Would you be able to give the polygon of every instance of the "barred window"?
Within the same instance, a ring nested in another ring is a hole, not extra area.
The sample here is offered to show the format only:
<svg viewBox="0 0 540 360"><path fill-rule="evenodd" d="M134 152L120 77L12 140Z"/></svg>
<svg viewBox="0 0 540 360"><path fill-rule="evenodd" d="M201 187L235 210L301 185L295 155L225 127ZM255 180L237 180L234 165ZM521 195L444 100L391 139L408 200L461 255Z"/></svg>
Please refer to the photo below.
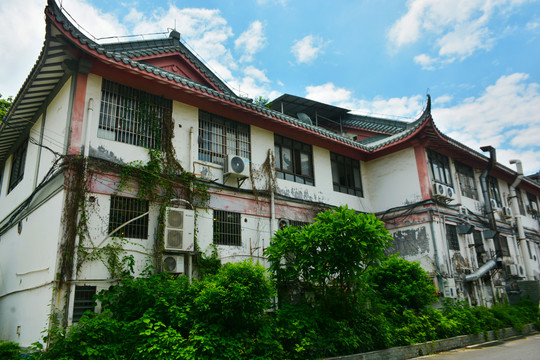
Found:
<svg viewBox="0 0 540 360"><path fill-rule="evenodd" d="M109 233L111 232L121 225L149 211L149 202L146 200L142 200L135 198L130 198L115 196L111 196L111 201L109 223ZM145 239L148 239L148 213L137 220L133 221L121 228L112 235L118 237Z"/></svg>
<svg viewBox="0 0 540 360"><path fill-rule="evenodd" d="M457 226L453 225L446 224L446 236L447 240L450 250L455 250L459 251L460 250L459 241L457 233Z"/></svg>
<svg viewBox="0 0 540 360"><path fill-rule="evenodd" d="M239 213L236 213L218 210L214 210L213 239L214 244L241 246L241 217Z"/></svg>
<svg viewBox="0 0 540 360"><path fill-rule="evenodd" d="M198 159L202 161L208 161L220 165L224 165L224 160L227 155L235 155L250 159L250 129L249 125L243 124L199 109L199 152Z"/></svg>
<svg viewBox="0 0 540 360"><path fill-rule="evenodd" d="M507 237L505 236L499 235L501 242L502 249L499 249L499 244L495 237L494 240L494 244L497 255L498 253L499 255L499 251L502 256L510 256L510 254Z"/></svg>
<svg viewBox="0 0 540 360"><path fill-rule="evenodd" d="M519 210L521 216L522 215L526 215L522 196L521 191L520 189L515 189L515 192Z"/></svg>
<svg viewBox="0 0 540 360"><path fill-rule="evenodd" d="M75 289L72 322L78 322L82 316L86 311L94 312L94 305L93 297L96 293L96 286L76 286Z"/></svg>
<svg viewBox="0 0 540 360"><path fill-rule="evenodd" d="M168 99L154 95L107 80L103 78L102 85L100 115L99 122L98 137L153 149L161 148L162 144L162 125L163 121L166 117L170 118L172 111L172 101Z"/></svg>
<svg viewBox="0 0 540 360"><path fill-rule="evenodd" d="M331 160L333 187L334 191L335 191L363 197L363 193L361 179L360 164L358 160L352 159L338 154L332 153L330 154Z"/></svg>
<svg viewBox="0 0 540 360"><path fill-rule="evenodd" d="M485 249L481 233L479 230L474 230L473 232L474 244L476 249L476 253L481 253L485 252Z"/></svg>
<svg viewBox="0 0 540 360"><path fill-rule="evenodd" d="M312 150L311 145L306 144L275 134L275 149L276 177L283 179L293 181L309 185L314 185L313 169Z"/></svg>
<svg viewBox="0 0 540 360"><path fill-rule="evenodd" d="M449 161L448 157L440 154L431 150L428 150L428 158L434 181L453 187L450 169Z"/></svg>
<svg viewBox="0 0 540 360"><path fill-rule="evenodd" d="M12 157L10 176L9 182L8 193L16 187L22 180L24 176L24 172L25 164L27 149L27 141L24 141L15 151Z"/></svg>
<svg viewBox="0 0 540 360"><path fill-rule="evenodd" d="M502 207L502 202L499 190L498 183L497 179L489 175L486 179L488 184L489 193L491 198L492 199L496 201L498 207Z"/></svg>
<svg viewBox="0 0 540 360"><path fill-rule="evenodd" d="M474 176L474 172L472 167L456 162L455 165L458 178L462 195L466 197L478 200L478 193Z"/></svg>

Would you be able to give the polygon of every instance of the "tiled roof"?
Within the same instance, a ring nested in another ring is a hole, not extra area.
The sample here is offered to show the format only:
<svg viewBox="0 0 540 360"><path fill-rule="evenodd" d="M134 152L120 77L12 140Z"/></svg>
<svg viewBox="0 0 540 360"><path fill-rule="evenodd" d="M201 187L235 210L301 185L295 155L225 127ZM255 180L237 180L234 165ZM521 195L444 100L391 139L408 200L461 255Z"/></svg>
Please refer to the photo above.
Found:
<svg viewBox="0 0 540 360"><path fill-rule="evenodd" d="M405 122L372 117L360 115L348 114L343 120L343 125L346 126L355 128L365 130L381 133L390 134L396 134L404 130L406 130L410 123Z"/></svg>

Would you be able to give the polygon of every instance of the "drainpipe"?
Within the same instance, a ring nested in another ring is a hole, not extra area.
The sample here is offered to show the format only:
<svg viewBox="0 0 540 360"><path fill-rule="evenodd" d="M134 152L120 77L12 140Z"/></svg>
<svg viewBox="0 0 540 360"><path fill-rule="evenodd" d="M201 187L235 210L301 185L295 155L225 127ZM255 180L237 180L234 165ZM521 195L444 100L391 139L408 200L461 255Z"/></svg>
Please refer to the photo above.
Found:
<svg viewBox="0 0 540 360"><path fill-rule="evenodd" d="M85 132L84 147L84 158L88 158L89 154L90 132L93 116L93 98L90 98L88 102L87 113L87 120Z"/></svg>
<svg viewBox="0 0 540 360"><path fill-rule="evenodd" d="M518 203L517 199L516 190L517 185L521 182L524 176L523 173L522 164L520 160L512 159L514 160L510 160L510 164L516 164L517 173L518 175L514 181L510 186L510 197L509 199L511 208L514 215L515 220L518 234L518 242L521 254L521 258L526 270L526 276L528 280L533 280L533 273L531 265L526 255L528 253L526 241L527 241L522 222L522 217L519 211Z"/></svg>
<svg viewBox="0 0 540 360"><path fill-rule="evenodd" d="M189 136L189 162L188 171L194 173L193 155L193 151L192 147L194 142L193 140L194 132L194 126L190 127Z"/></svg>
<svg viewBox="0 0 540 360"><path fill-rule="evenodd" d="M463 279L464 282L467 282L479 279L483 276L489 271L497 267L497 264L495 260L491 259L484 264L482 266L472 273L464 276Z"/></svg>
<svg viewBox="0 0 540 360"><path fill-rule="evenodd" d="M274 231L275 231L274 227L275 219L275 193L274 195L275 187L275 178L271 174L267 174L270 176L269 182L270 180L270 237L271 239L274 235ZM273 159L273 154L271 149L269 149L268 152L268 158ZM275 171L275 167L271 165L271 170L269 171ZM264 239L263 241L263 253L264 251ZM273 160L270 162L273 164ZM265 259L264 257L263 255L263 259Z"/></svg>

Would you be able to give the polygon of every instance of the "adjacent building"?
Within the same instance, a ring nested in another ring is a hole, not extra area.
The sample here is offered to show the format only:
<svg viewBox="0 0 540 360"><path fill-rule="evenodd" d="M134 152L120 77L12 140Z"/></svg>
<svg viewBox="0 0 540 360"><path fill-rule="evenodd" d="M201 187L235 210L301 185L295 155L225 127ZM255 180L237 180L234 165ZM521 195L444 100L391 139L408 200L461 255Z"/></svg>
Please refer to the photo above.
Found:
<svg viewBox="0 0 540 360"><path fill-rule="evenodd" d="M442 298L453 298L484 305L528 294L537 298L540 269L539 182L522 174L518 160L514 169L495 161L495 149L477 152L441 133L434 124L429 96L423 113L411 123L351 114L349 110L291 95L282 95L267 108L237 95L183 44L177 31L162 39L98 44L81 32L52 0L46 6L46 36L42 51L0 127L0 338L31 345L52 323L71 324L87 309L93 309L92 295L115 284L127 267L137 274L151 269L196 277L198 257L215 249L223 263L251 258L266 265L264 251L278 227L310 223L319 211L345 204L360 212L376 213L385 223L396 241L389 253L397 252L409 260L419 261L430 274ZM160 191L150 194L145 187L156 173L148 166L161 156L168 175L159 178ZM129 179L125 169L133 169Z"/></svg>

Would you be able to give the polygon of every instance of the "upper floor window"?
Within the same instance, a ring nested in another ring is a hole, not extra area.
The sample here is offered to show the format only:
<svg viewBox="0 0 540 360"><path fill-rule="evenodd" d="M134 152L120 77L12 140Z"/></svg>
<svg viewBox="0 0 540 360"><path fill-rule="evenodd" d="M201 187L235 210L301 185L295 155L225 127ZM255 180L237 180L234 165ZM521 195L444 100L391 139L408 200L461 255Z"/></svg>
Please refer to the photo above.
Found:
<svg viewBox="0 0 540 360"><path fill-rule="evenodd" d="M19 182L23 179L27 149L27 141L24 141L15 151L12 157L10 176L9 182L8 193L15 188Z"/></svg>
<svg viewBox="0 0 540 360"><path fill-rule="evenodd" d="M90 312L94 312L95 302L94 304L93 298L96 294L96 286L75 286L74 302L73 307L73 313L72 322L78 322L84 313L88 311Z"/></svg>
<svg viewBox="0 0 540 360"><path fill-rule="evenodd" d="M460 251L459 242L457 231L457 227L454 225L446 224L446 236L448 244L450 250L455 250Z"/></svg>
<svg viewBox="0 0 540 360"><path fill-rule="evenodd" d="M146 200L116 196L111 196L109 223L109 233L122 225L126 224L116 231L112 236L117 237L133 238L144 239L148 239L148 214L127 224L127 222L149 212L149 202Z"/></svg>
<svg viewBox="0 0 540 360"><path fill-rule="evenodd" d="M529 214L533 214L532 215L535 219L538 217L539 213L539 208L536 196L527 192L527 199L529 203L528 207L527 209Z"/></svg>
<svg viewBox="0 0 540 360"><path fill-rule="evenodd" d="M501 198L497 179L491 176L489 176L485 179L487 180L488 188L491 199L495 200L497 204L498 207L502 207L502 200Z"/></svg>
<svg viewBox="0 0 540 360"><path fill-rule="evenodd" d="M507 237L505 236L499 235L499 236L501 243L502 249L499 249L499 244L496 239L495 237L494 240L494 247L495 245L496 254L498 254L500 252L502 256L510 256L510 254Z"/></svg>
<svg viewBox="0 0 540 360"><path fill-rule="evenodd" d="M457 162L455 163L456 171L458 178L461 192L463 196L477 200L478 200L478 193L474 176L474 170L469 166Z"/></svg>
<svg viewBox="0 0 540 360"><path fill-rule="evenodd" d="M481 253L485 252L484 242L483 241L481 233L479 230L474 230L473 233L474 244L476 251L476 253Z"/></svg>
<svg viewBox="0 0 540 360"><path fill-rule="evenodd" d="M333 190L353 195L363 196L363 193L361 179L360 165L359 161L334 153L330 153L332 173L333 185Z"/></svg>
<svg viewBox="0 0 540 360"><path fill-rule="evenodd" d="M430 166L434 181L453 187L452 181L449 161L448 157L440 154L431 150L428 150L428 157Z"/></svg>
<svg viewBox="0 0 540 360"><path fill-rule="evenodd" d="M274 138L275 142L275 153L276 175L279 178L309 185L314 185L312 150L311 145L306 144L275 134Z"/></svg>
<svg viewBox="0 0 540 360"><path fill-rule="evenodd" d="M161 97L157 96L104 79L103 78L102 84L100 113L98 135L99 137L153 149L162 147L162 132L163 120L167 117L170 119L172 111L172 101Z"/></svg>
<svg viewBox="0 0 540 360"><path fill-rule="evenodd" d="M202 161L208 161L220 165L224 165L224 160L227 155L235 155L246 158L250 158L250 129L249 125L243 124L199 109L199 152L198 159Z"/></svg>
<svg viewBox="0 0 540 360"><path fill-rule="evenodd" d="M520 214L521 215L525 215L525 209L521 192L521 190L516 188L515 190L516 198L517 201Z"/></svg>
<svg viewBox="0 0 540 360"><path fill-rule="evenodd" d="M229 211L214 210L213 240L213 244L241 246L241 217L239 213L227 212Z"/></svg>

